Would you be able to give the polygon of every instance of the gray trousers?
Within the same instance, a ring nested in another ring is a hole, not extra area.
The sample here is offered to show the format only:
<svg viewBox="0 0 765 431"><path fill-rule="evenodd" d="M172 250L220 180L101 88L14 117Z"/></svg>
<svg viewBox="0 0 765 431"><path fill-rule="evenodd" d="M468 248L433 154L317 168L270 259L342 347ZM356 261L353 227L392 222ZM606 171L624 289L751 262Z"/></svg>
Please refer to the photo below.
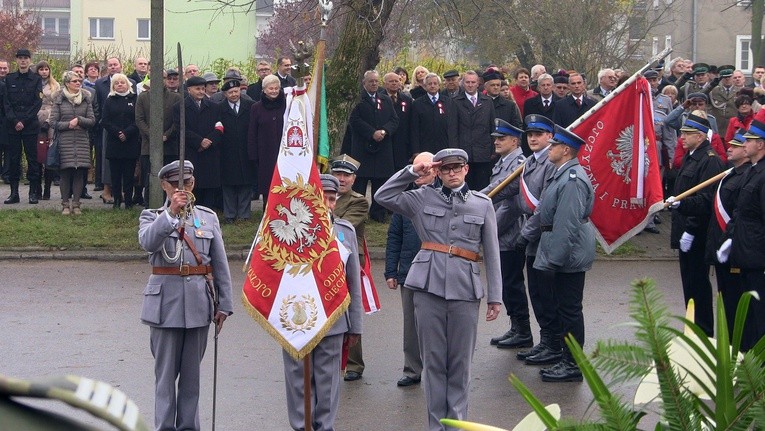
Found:
<svg viewBox="0 0 765 431"><path fill-rule="evenodd" d="M414 301L416 325L423 366L423 385L428 412L428 431L440 431L446 428L438 421L442 418L465 420L467 416L471 364L476 341L478 314L481 301L468 301L448 300L423 291L414 291Z"/></svg>
<svg viewBox="0 0 765 431"><path fill-rule="evenodd" d="M222 185L223 211L225 219L237 219L235 218L246 220L251 217L252 185L242 185L238 186Z"/></svg>
<svg viewBox="0 0 765 431"><path fill-rule="evenodd" d="M339 395L341 374L340 370L342 353L343 334L325 336L311 353L310 363L311 369L312 425L313 431L334 431L334 424L339 404ZM303 360L296 361L283 350L283 357L288 413L290 425L294 430L303 431L305 427L304 392L304 368Z"/></svg>
<svg viewBox="0 0 765 431"><path fill-rule="evenodd" d="M209 326L188 329L182 328L168 328L150 327L151 352L155 359L155 431L200 430L199 410L200 366L207 344Z"/></svg>
<svg viewBox="0 0 765 431"><path fill-rule="evenodd" d="M403 375L412 378L420 378L423 366L417 337L413 298L415 291L399 286L401 293L403 317L403 340L404 364Z"/></svg>

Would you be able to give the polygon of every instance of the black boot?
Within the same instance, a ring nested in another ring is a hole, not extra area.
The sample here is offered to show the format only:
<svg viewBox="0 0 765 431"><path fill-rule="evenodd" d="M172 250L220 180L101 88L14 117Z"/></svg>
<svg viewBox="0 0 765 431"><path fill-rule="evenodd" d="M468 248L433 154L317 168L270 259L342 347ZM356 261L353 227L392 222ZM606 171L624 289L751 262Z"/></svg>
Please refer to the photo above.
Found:
<svg viewBox="0 0 765 431"><path fill-rule="evenodd" d="M37 182L30 182L29 195L29 201L28 199L29 204L38 204L39 194L41 187L39 181L35 181Z"/></svg>
<svg viewBox="0 0 765 431"><path fill-rule="evenodd" d="M52 180L53 180L52 176L49 176L46 171L46 174L44 184L44 188L42 192L42 196L41 199L44 200L49 200L50 198Z"/></svg>
<svg viewBox="0 0 765 431"><path fill-rule="evenodd" d="M19 185L18 181L15 181L10 183L11 192L9 196L4 202L4 204L15 204L20 202L19 189Z"/></svg>
<svg viewBox="0 0 765 431"><path fill-rule="evenodd" d="M508 331L501 335L496 337L491 338L490 343L490 345L496 345L500 342L512 337L516 333L516 329L515 328L511 326L511 327Z"/></svg>
<svg viewBox="0 0 765 431"><path fill-rule="evenodd" d="M121 197L117 195L115 195L113 199L113 208L116 209L120 209L121 203Z"/></svg>
<svg viewBox="0 0 765 431"><path fill-rule="evenodd" d="M584 379L581 371L574 361L568 358L562 360L548 371L542 371L540 374L543 382L580 382Z"/></svg>
<svg viewBox="0 0 765 431"><path fill-rule="evenodd" d="M539 350L533 355L527 356L524 362L528 365L541 365L554 364L558 362L562 359L562 355L560 339L543 333L539 346L540 346Z"/></svg>
<svg viewBox="0 0 765 431"><path fill-rule="evenodd" d="M497 347L502 349L517 348L525 348L533 346L533 338L530 327L530 323L528 318L522 319L512 319L511 317L512 326L515 331L515 334L508 338L497 343Z"/></svg>

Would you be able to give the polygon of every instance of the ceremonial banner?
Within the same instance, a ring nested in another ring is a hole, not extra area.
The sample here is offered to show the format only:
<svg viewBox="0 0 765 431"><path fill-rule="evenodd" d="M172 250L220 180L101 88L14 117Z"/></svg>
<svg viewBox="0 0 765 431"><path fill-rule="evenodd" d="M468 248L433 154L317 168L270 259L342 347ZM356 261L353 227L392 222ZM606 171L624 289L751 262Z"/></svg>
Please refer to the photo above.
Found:
<svg viewBox="0 0 765 431"><path fill-rule="evenodd" d="M337 241L330 218L330 213L323 200L323 192L313 154L311 105L304 88L287 88L287 109L285 113L284 129L277 162L271 184L266 208L260 225L243 287L243 304L253 318L296 360L301 359L315 347L335 322L346 310L350 302L346 281L342 252L347 256L348 251Z"/></svg>
<svg viewBox="0 0 765 431"><path fill-rule="evenodd" d="M590 218L596 229L596 236L603 249L609 254L620 245L642 230L654 214L663 208L663 195L653 123L653 111L650 84L641 76L625 87L609 101L572 129L586 143L579 151L579 159L593 186L595 193L594 209Z"/></svg>
<svg viewBox="0 0 765 431"><path fill-rule="evenodd" d="M372 278L371 262L367 246L366 240L364 237L363 242L364 263L361 269L362 297L363 308L366 314L372 314L380 310L380 303L375 285Z"/></svg>

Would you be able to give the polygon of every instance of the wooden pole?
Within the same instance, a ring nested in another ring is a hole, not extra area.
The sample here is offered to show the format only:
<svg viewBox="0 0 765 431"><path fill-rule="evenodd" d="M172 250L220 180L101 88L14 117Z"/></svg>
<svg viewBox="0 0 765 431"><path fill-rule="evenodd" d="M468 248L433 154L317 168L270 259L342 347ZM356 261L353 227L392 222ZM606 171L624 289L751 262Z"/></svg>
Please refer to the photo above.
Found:
<svg viewBox="0 0 765 431"><path fill-rule="evenodd" d="M304 400L305 422L304 427L306 431L311 431L312 427L311 400L312 400L311 387L311 362L310 364L311 353L309 352L304 358Z"/></svg>
<svg viewBox="0 0 765 431"><path fill-rule="evenodd" d="M702 189L719 181L731 172L735 168L730 168L726 170L715 176L710 178L678 195L675 197L675 201L680 201L685 198L697 192ZM672 203L664 202L664 208L669 207Z"/></svg>
<svg viewBox="0 0 765 431"><path fill-rule="evenodd" d="M499 192L522 173L524 167L526 162L525 162L519 166L506 178L492 190L486 195L491 198Z"/></svg>
<svg viewBox="0 0 765 431"><path fill-rule="evenodd" d="M157 177L157 173L163 166L163 127L164 99L163 95L164 83L163 75L164 67L164 0L151 0L151 33L150 56L152 60L152 67L150 73L150 80L153 92L150 88L149 97L150 112L154 114L149 123L150 132L149 139L150 143L149 148L150 167L149 182L147 186L149 208L159 208L164 201L165 196Z"/></svg>

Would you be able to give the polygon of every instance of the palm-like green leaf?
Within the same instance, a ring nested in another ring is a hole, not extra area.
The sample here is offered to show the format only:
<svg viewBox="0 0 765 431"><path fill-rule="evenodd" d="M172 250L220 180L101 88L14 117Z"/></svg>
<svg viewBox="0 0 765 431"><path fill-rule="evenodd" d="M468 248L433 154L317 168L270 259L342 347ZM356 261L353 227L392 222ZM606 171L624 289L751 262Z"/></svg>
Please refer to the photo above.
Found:
<svg viewBox="0 0 765 431"><path fill-rule="evenodd" d="M547 411L543 403L531 392L529 388L522 383L519 378L512 373L509 378L511 384L521 395L537 414L546 427L551 430L558 429L558 421L551 413Z"/></svg>

